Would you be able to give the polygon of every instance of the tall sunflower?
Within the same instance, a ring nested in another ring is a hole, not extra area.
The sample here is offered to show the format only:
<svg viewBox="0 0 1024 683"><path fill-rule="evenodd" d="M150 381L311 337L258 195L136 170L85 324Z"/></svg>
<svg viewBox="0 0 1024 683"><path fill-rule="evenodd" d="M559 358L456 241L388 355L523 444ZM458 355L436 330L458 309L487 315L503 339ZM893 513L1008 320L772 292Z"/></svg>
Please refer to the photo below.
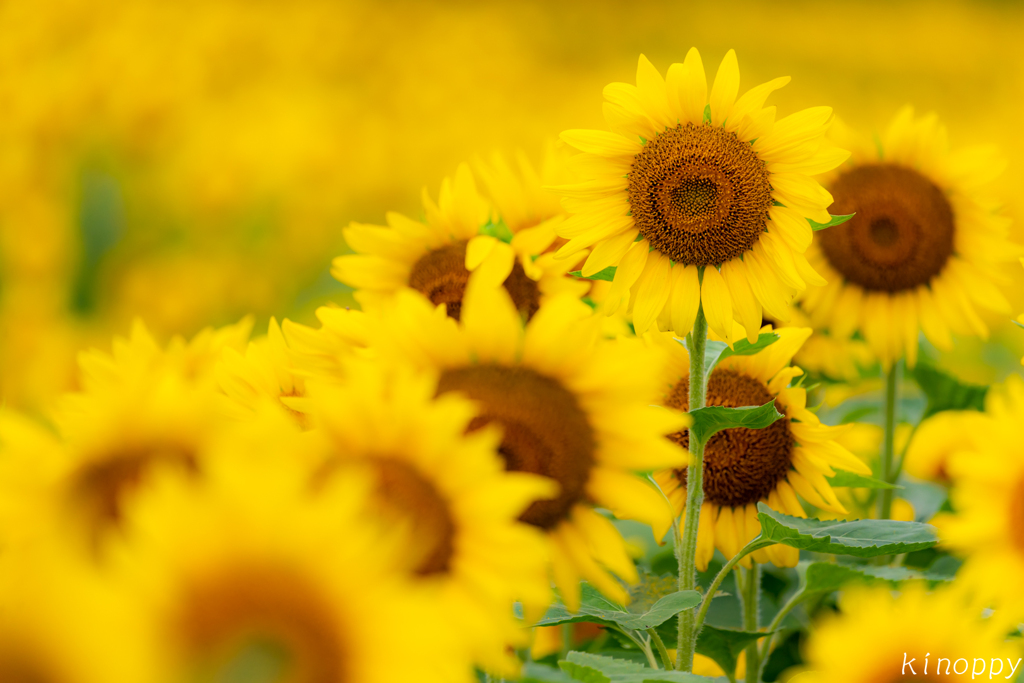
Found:
<svg viewBox="0 0 1024 683"><path fill-rule="evenodd" d="M579 606L579 578L584 578L621 603L629 597L608 571L627 581L636 581L635 568L615 527L593 507L604 507L621 516L660 525L670 524L671 512L660 494L630 471L680 466L687 456L662 437L686 426L686 416L651 405L658 397L657 360L634 340L609 341L601 336L601 322L587 305L567 294L551 298L525 326L507 292L472 281L464 303L462 321L455 322L413 291L400 292L392 308L376 319L377 331L372 342L386 362L405 361L438 374L439 393L459 392L478 402L481 411L472 428L496 422L504 431L499 450L508 471L538 473L559 483L559 494L534 501L519 519L543 531L550 541L554 579L569 607Z"/></svg>
<svg viewBox="0 0 1024 683"><path fill-rule="evenodd" d="M308 464L292 456L298 429L269 419L259 426L259 434L223 444L227 450L212 462L202 483L172 474L158 478L148 496L133 501L128 529L111 570L148 618L145 636L154 645L159 681L240 679L256 665L261 677L307 683L392 681L410 674L422 681L470 681L470 665L446 630L425 628L401 642L402 657L394 657L393 624L425 621L437 613L437 602L429 593L405 581L398 562L401 540L365 514L369 483L354 473L322 483L321 496L310 493Z"/></svg>
<svg viewBox="0 0 1024 683"><path fill-rule="evenodd" d="M475 660L491 672L517 676L518 662L508 653L509 644L526 645L524 631L512 617L513 602L520 600L530 613L542 613L551 600L543 535L516 519L535 499L554 495L558 486L546 478L521 472L506 472L496 450L500 440L499 429L489 428L466 433L478 414L475 405L461 396L448 394L438 397L436 376L352 361L348 366L343 384L312 383L308 409L318 427L310 434L319 465L313 477L317 490L324 482L357 471L376 482L369 501L375 516L407 532L409 541L402 561L411 576L440 590L442 605L439 619L453 618L443 627L467 643Z"/></svg>
<svg viewBox="0 0 1024 683"><path fill-rule="evenodd" d="M981 619L981 611L969 608L962 593L954 587L928 592L921 584L904 584L898 597L888 587L852 589L842 594L839 602L840 612L814 625L805 649L805 672L789 679L793 683L894 683L917 680L921 681L974 680L971 669L978 666L975 657L985 665L999 664L999 679L1007 678L1012 667L1005 660L1017 663L1019 655L1018 650L1005 641L1004 632L995 619ZM987 667L983 678L990 679Z"/></svg>
<svg viewBox="0 0 1024 683"><path fill-rule="evenodd" d="M833 467L870 475L869 467L834 440L845 430L824 425L806 407L806 389L789 383L804 372L790 364L795 353L811 334L811 329L783 328L774 331L780 339L754 355L728 357L716 366L708 378L706 405L734 407L762 405L772 400L783 418L764 429L731 428L713 435L704 448L704 495L697 541L696 565L705 570L717 547L729 559L760 532L756 506L760 501L788 515L807 517L797 495L820 508L839 513L846 513L826 478L835 475ZM689 391L689 354L669 333L648 333L650 342L667 348L670 359L663 388L665 406L687 410ZM687 472L686 466L659 471L653 476L679 515L685 509ZM756 552L741 562L750 568L750 560L773 563L779 566L796 566L798 550L776 544ZM684 430L669 437L685 452L688 447L688 432ZM668 526L656 527L654 533L664 535Z"/></svg>
<svg viewBox="0 0 1024 683"><path fill-rule="evenodd" d="M1004 385L992 388L986 398L986 412L972 421L970 433L960 438L960 449L949 456L945 470L952 481L951 498L956 514L941 515L934 520L944 544L967 558L957 577L971 587L983 602L992 601L1005 608L1016 619L1024 618L1024 584L1006 577L1020 576L1024 569L1024 451L1020 436L1020 426L1024 421L1024 381L1012 374Z"/></svg>
<svg viewBox="0 0 1024 683"><path fill-rule="evenodd" d="M826 184L836 200L831 211L838 214L856 214L849 222L824 231L808 253L808 260L829 280L827 286L809 289L801 303L816 323L828 327L833 335L845 339L858 330L885 368L904 356L912 366L916 361L920 331L939 349L951 349L951 333L987 337L988 329L978 313L978 307L1005 314L1011 310L999 287L1006 282L1000 271L1002 264L1020 255L1020 248L1006 239L1009 220L993 211L994 203L985 193L985 187L1005 166L993 149L976 147L949 151L946 130L934 114L916 118L909 106L898 112L878 144L839 125L832 130L838 142L853 149L853 158Z"/></svg>
<svg viewBox="0 0 1024 683"><path fill-rule="evenodd" d="M732 320L737 318L751 338L760 327L762 309L778 321L787 320L787 303L809 284L825 284L802 255L812 241L812 231L807 219L828 223L832 197L809 176L833 169L845 160L849 153L823 142L833 111L826 106L808 109L775 121L776 108L763 106L768 95L791 80L780 77L750 90L737 99L740 75L734 50L730 50L721 63L709 96L703 64L695 47L681 64L673 64L665 77L641 54L635 86L616 82L605 87L605 118L612 131L572 130L562 133L563 140L583 153L573 162L589 180L560 188L565 208L574 214L559 227L559 235L570 239L557 254L566 258L593 248L583 267L584 276L617 265L612 288L603 306L610 313L626 302L640 335L655 323L682 336L690 330L701 303L711 329L724 338L732 334Z"/></svg>
<svg viewBox="0 0 1024 683"><path fill-rule="evenodd" d="M356 299L365 307L373 307L393 296L399 288L408 287L419 291L436 304L445 305L449 315L457 319L469 277L473 273L495 286L502 286L512 297L520 314L529 317L535 313L544 297L561 289L586 287L566 276L566 264L531 259L540 253L549 226L537 225L517 237L493 212L489 204L478 191L468 164L461 164L453 179L444 179L436 205L424 189L423 195L426 223L392 212L386 215L388 226L353 224L343 231L347 243L357 253L336 257L332 272L337 279L357 288ZM507 191L506 178L493 181ZM553 280L565 281L561 288Z"/></svg>

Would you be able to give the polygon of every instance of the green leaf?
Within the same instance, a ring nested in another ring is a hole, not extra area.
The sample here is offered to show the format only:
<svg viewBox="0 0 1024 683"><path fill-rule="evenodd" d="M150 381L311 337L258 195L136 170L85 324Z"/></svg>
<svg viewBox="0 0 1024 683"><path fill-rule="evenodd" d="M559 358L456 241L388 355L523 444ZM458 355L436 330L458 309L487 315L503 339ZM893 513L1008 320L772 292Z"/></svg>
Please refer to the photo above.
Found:
<svg viewBox="0 0 1024 683"><path fill-rule="evenodd" d="M631 612L601 596L594 588L584 583L581 594L581 605L579 613L572 613L561 602L556 602L536 625L547 626L584 621L612 626L628 631L643 631L660 625L680 612L697 607L701 601L701 595L696 591L677 591L663 597L653 604L649 609L639 613Z"/></svg>
<svg viewBox="0 0 1024 683"><path fill-rule="evenodd" d="M915 479L903 472L899 479L900 484L904 486L904 491L898 496L908 501L913 507L916 521L926 521L930 519L942 508L948 497L947 489L935 483Z"/></svg>
<svg viewBox="0 0 1024 683"><path fill-rule="evenodd" d="M935 581L947 581L953 578L935 574L917 572L905 567L898 567L867 565L849 565L824 562L805 562L798 563L797 570L801 583L801 589L806 593L830 592L838 590L848 583L855 581L872 583L881 581L891 583L919 579Z"/></svg>
<svg viewBox="0 0 1024 683"><path fill-rule="evenodd" d="M855 214L852 214L845 215L830 215L831 217L830 221L826 223L819 223L810 219L807 219L813 230L818 231L822 230L842 224L853 218Z"/></svg>
<svg viewBox="0 0 1024 683"><path fill-rule="evenodd" d="M825 521L793 517L776 512L763 503L758 503L758 516L762 526L761 538L801 549L830 554L869 557L904 553L931 547L938 542L935 528L927 524L890 520Z"/></svg>
<svg viewBox="0 0 1024 683"><path fill-rule="evenodd" d="M709 123L711 120L711 109L709 104L705 106L703 114L703 123Z"/></svg>
<svg viewBox="0 0 1024 683"><path fill-rule="evenodd" d="M523 664L522 673L522 677L519 683L569 683L573 680L561 670L547 665L535 662L527 662Z"/></svg>
<svg viewBox="0 0 1024 683"><path fill-rule="evenodd" d="M944 410L983 410L987 387L962 383L954 377L928 364L918 363L913 372L914 379L927 398L927 404L922 419Z"/></svg>
<svg viewBox="0 0 1024 683"><path fill-rule="evenodd" d="M834 487L849 487L879 489L903 489L903 486L889 483L871 476L833 468L836 476L829 478L829 483Z"/></svg>
<svg viewBox="0 0 1024 683"><path fill-rule="evenodd" d="M690 438L696 439L699 443L704 444L716 433L721 430L740 427L752 429L763 429L783 417L776 409L773 401L760 406L751 406L732 408L717 406L711 406L689 411L693 421L689 429Z"/></svg>
<svg viewBox="0 0 1024 683"><path fill-rule="evenodd" d="M614 277L617 267L615 266L609 266L588 277L584 277L581 271L571 271L569 274L575 277L583 279L595 280L612 281Z"/></svg>
<svg viewBox="0 0 1024 683"><path fill-rule="evenodd" d="M714 367L722 360L731 356L737 356L754 355L777 341L780 337L774 333L760 334L754 344L744 339L737 341L731 350L724 342L712 340L706 341L704 359L705 377L709 376ZM684 339L676 339L680 343L690 351Z"/></svg>
<svg viewBox="0 0 1024 683"><path fill-rule="evenodd" d="M737 658L747 645L768 634L766 633L742 631L715 627L705 624L698 636L696 648L697 652L712 659L730 676L734 675L737 664Z"/></svg>
<svg viewBox="0 0 1024 683"><path fill-rule="evenodd" d="M570 652L565 660L559 662L559 666L575 680L585 683L716 683L726 680L719 678L710 678L684 672L655 670L636 663L605 656L581 652Z"/></svg>

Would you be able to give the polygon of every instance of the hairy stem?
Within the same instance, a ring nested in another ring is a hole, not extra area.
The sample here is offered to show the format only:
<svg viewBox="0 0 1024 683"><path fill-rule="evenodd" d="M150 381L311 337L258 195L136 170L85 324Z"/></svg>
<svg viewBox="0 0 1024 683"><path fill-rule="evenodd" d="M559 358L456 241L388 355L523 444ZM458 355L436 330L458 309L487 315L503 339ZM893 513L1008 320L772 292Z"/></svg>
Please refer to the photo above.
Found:
<svg viewBox="0 0 1024 683"><path fill-rule="evenodd" d="M759 599L761 579L761 570L760 565L754 562L751 569L743 572L746 576L743 587L743 614L744 630L753 632L759 629L758 617L759 611ZM760 671L757 642L753 641L746 648L746 683L758 683Z"/></svg>
<svg viewBox="0 0 1024 683"><path fill-rule="evenodd" d="M682 529L678 540L676 553L679 569L678 590L695 590L696 578L695 559L700 510L703 502L703 459L704 445L691 437L689 441L690 458L687 471L687 496ZM700 306L691 332L687 337L690 360L689 389L689 411L705 407L706 382L704 360L707 336L707 321ZM692 670L697 635L696 616L693 610L685 610L679 614L676 669L688 672Z"/></svg>
<svg viewBox="0 0 1024 683"><path fill-rule="evenodd" d="M897 372L897 363L893 363L886 376L884 441L881 464L881 478L887 483L895 483L895 470L893 466ZM890 519L893 497L893 489L883 489L879 498L879 519Z"/></svg>
<svg viewBox="0 0 1024 683"><path fill-rule="evenodd" d="M656 629L652 628L647 630L647 632L655 646L662 661L665 670L671 670L673 667L673 663L670 655L664 643Z"/></svg>
<svg viewBox="0 0 1024 683"><path fill-rule="evenodd" d="M790 598L779 610L767 628L769 634L766 639L759 656L760 661L759 672L759 676L763 674L764 667L767 662L783 619L793 610L806 595L802 590L798 590Z"/></svg>

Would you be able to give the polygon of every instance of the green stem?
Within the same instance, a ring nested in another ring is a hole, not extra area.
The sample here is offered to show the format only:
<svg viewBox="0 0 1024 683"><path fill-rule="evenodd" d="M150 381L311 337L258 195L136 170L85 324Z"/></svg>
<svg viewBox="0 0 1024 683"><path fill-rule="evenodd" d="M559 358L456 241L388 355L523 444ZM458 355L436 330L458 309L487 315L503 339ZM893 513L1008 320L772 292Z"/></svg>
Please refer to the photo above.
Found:
<svg viewBox="0 0 1024 683"><path fill-rule="evenodd" d="M704 445L691 437L689 443L690 459L687 470L687 496L682 531L678 539L676 555L679 569L678 586L679 591L693 590L697 587L695 559L700 510L703 502L703 463ZM699 307L691 333L687 336L690 359L689 390L689 411L705 407L706 381L704 359L707 336L707 323L702 307ZM693 610L685 610L679 614L676 670L692 672L697 633L696 616Z"/></svg>
<svg viewBox="0 0 1024 683"><path fill-rule="evenodd" d="M754 562L751 569L744 571L746 577L743 588L743 607L744 629L749 632L758 631L759 598L761 579L761 570L760 565ZM757 642L753 641L746 647L746 683L757 683L760 671Z"/></svg>
<svg viewBox="0 0 1024 683"><path fill-rule="evenodd" d="M895 472L893 464L896 401L897 363L893 363L886 376L884 439L881 466L881 477L884 482L895 483ZM878 515L880 519L889 519L891 515L891 510L893 498L893 489L884 489L880 494Z"/></svg>
<svg viewBox="0 0 1024 683"><path fill-rule="evenodd" d="M696 629L698 633L703 624L711 603L722 583L732 569L748 554L771 544L763 541L759 537L754 539L724 565L715 578L704 595L703 600L696 616Z"/></svg>
<svg viewBox="0 0 1024 683"><path fill-rule="evenodd" d="M798 590L783 606L777 613L768 627L767 631L769 634L760 652L759 657L760 662L759 671L759 675L762 675L766 664L777 636L777 632L783 620L796 606L806 595L802 590Z"/></svg>
<svg viewBox="0 0 1024 683"><path fill-rule="evenodd" d="M663 664L664 670L672 670L673 664L671 657L663 641L657 632L655 628L646 630L656 647Z"/></svg>

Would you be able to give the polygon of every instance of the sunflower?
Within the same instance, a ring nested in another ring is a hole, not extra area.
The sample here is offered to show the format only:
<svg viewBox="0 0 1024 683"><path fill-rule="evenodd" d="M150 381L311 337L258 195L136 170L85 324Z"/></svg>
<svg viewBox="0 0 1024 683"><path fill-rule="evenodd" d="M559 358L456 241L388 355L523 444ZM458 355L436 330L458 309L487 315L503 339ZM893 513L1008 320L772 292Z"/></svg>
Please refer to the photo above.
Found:
<svg viewBox="0 0 1024 683"><path fill-rule="evenodd" d="M489 428L466 433L477 413L474 403L450 393L437 398L437 377L364 362L350 363L343 384L312 384L308 408L318 427L312 434L321 463L314 477L315 486L352 471L363 472L377 483L371 502L375 515L395 527L406 529L413 540L403 559L410 574L427 583L437 585L442 594L442 615L458 615L447 628L469 643L476 661L489 670L511 676L517 675L518 662L506 652L508 644L526 645L523 630L512 617L513 602L521 600L529 613L542 613L551 600L543 535L516 519L535 499L554 495L557 487L547 478L520 472L506 472L497 451L500 430Z"/></svg>
<svg viewBox="0 0 1024 683"><path fill-rule="evenodd" d="M308 426L308 417L288 404L290 398L305 396L305 377L296 367L286 340L276 319L272 317L269 324L267 336L250 342L243 354L233 348L226 348L221 363L217 367L220 386L227 400L223 402L228 415L251 420L263 404L268 402L284 410L302 426Z"/></svg>
<svg viewBox="0 0 1024 683"><path fill-rule="evenodd" d="M974 411L942 411L922 421L914 433L906 452L903 468L906 472L914 477L946 485L950 484L949 463L951 457L957 452L974 446L979 429L983 429L986 419L981 413Z"/></svg>
<svg viewBox="0 0 1024 683"><path fill-rule="evenodd" d="M782 323L769 319L763 320L764 324L770 324L774 327L793 327L802 328L811 327L813 332L794 357L794 362L812 375L819 375L832 380L854 384L861 380L863 374L878 362L865 341L855 338L840 338L833 336L825 329L815 326L809 316L797 304L790 308L791 314L788 322Z"/></svg>
<svg viewBox="0 0 1024 683"><path fill-rule="evenodd" d="M961 449L949 456L946 469L953 482L950 499L957 514L941 515L934 520L944 545L968 557L957 578L971 586L982 601L993 601L1007 608L1015 618L1024 618L1024 583L1006 578L1020 575L1024 570L1024 449L1020 437L1020 426L1024 421L1024 380L1012 375L1002 387L992 387L986 399L986 412L972 422L970 436L960 437Z"/></svg>
<svg viewBox="0 0 1024 683"><path fill-rule="evenodd" d="M872 471L859 459L835 441L845 429L823 425L806 407L806 389L789 383L804 372L789 363L811 333L811 329L783 328L774 331L780 339L754 355L728 357L716 366L707 380L707 406L759 406L772 401L784 418L763 429L732 428L713 435L704 448L704 500L700 514L696 561L698 569L705 570L717 547L729 559L760 532L756 506L760 501L785 514L807 517L797 495L820 508L842 514L846 512L833 491L827 478L835 475L833 467L869 475ZM670 355L665 381L663 403L668 406L684 410L688 409L689 380L689 355L679 341L667 333L647 334L651 343L667 348ZM685 508L687 470L685 466L659 471L653 476L679 515ZM772 562L779 566L796 566L798 550L776 544L752 554L754 562ZM684 430L668 437L685 452L688 446L688 432ZM655 527L656 536L663 536L668 526ZM750 555L741 562L750 568Z"/></svg>
<svg viewBox="0 0 1024 683"><path fill-rule="evenodd" d="M585 294L586 284L564 276L569 266L549 259L532 259L543 249L551 226L543 222L528 227L531 207L524 207L526 214L513 213L521 234L513 234L509 226L494 217L490 206L478 191L468 165L461 164L452 180L445 178L436 205L424 189L423 202L426 213L426 224L392 212L386 215L388 226L353 224L343 231L346 241L356 254L336 257L332 272L337 279L359 289L355 296L364 308L376 306L391 297L401 288L409 287L422 293L434 303L445 305L449 315L458 319L469 276L474 273L494 286L502 286L512 297L521 315L531 317L545 296L567 288ZM510 209L511 180L499 172L492 182Z"/></svg>
<svg viewBox="0 0 1024 683"><path fill-rule="evenodd" d="M635 340L606 340L601 334L601 321L586 305L568 293L551 298L525 326L510 296L501 289L472 280L464 302L462 320L457 322L414 291L399 292L392 307L376 319L377 330L372 342L386 362L408 362L439 375L438 393L461 392L480 404L480 414L471 425L474 429L493 422L504 428L499 450L509 471L541 474L558 482L558 496L535 500L519 518L544 532L550 542L553 576L565 603L575 610L579 604L579 580L582 576L621 604L629 597L608 571L627 581L636 581L636 571L617 530L594 506L605 507L617 515L660 525L670 524L671 512L660 494L631 471L681 465L687 456L662 437L687 425L686 416L652 405L658 397L657 358Z"/></svg>
<svg viewBox="0 0 1024 683"><path fill-rule="evenodd" d="M369 483L354 473L322 482L318 496L311 493L308 464L293 456L298 428L282 421L265 420L244 437L226 441L201 482L170 474L156 479L149 496L134 500L126 534L111 570L149 619L145 636L155 647L160 680L241 680L247 670L269 680L352 682L394 681L403 667L414 667L417 681L469 681L471 668L444 629L423 629L401 642L402 658L394 659L393 624L425 621L438 613L436 598L404 580L398 558L402 540L366 515Z"/></svg>
<svg viewBox="0 0 1024 683"><path fill-rule="evenodd" d="M828 327L834 336L846 339L858 330L885 368L904 356L910 366L916 362L919 331L941 350L952 348L951 333L987 338L988 330L977 311L978 307L1005 314L1011 309L999 286L1007 282L1000 273L1002 264L1020 255L1020 248L1007 240L1008 219L993 212L994 203L984 194L984 186L998 175L1005 165L990 148L966 148L953 152L948 151L946 130L934 114L917 118L909 106L898 113L877 145L841 126L834 127L834 138L854 150L852 159L827 184L835 199L832 211L838 214L856 214L849 222L823 231L807 257L829 282L825 287L809 289L801 303L817 325Z"/></svg>
<svg viewBox="0 0 1024 683"><path fill-rule="evenodd" d="M694 47L682 64L672 64L666 78L641 54L637 72L637 86L614 82L605 88L605 119L613 131L571 130L561 134L564 141L582 152L572 163L591 180L559 188L565 208L574 214L557 229L560 235L570 239L557 253L566 259L592 247L582 272L586 276L617 265L612 289L602 307L611 313L627 300L637 332L642 334L655 323L682 336L690 330L701 303L710 328L724 338L730 336L735 317L751 339L760 327L762 309L778 321L787 321L787 302L808 284L825 284L802 256L813 239L809 219L827 224L832 197L809 176L830 170L846 160L848 153L823 142L833 111L827 107L810 108L775 122L775 107L762 107L768 95L791 80L781 77L749 90L737 99L739 73L735 52L730 50L722 61L709 96L701 58Z"/></svg>
<svg viewBox="0 0 1024 683"><path fill-rule="evenodd" d="M951 587L929 592L921 584L904 584L898 597L887 587L860 587L842 592L839 603L840 612L821 621L812 629L805 650L805 672L789 680L793 683L896 683L913 680L973 680L972 670L986 674L994 670L1003 680L1019 662L1016 649L1007 643L996 619L981 619L981 611L970 609L961 591Z"/></svg>

